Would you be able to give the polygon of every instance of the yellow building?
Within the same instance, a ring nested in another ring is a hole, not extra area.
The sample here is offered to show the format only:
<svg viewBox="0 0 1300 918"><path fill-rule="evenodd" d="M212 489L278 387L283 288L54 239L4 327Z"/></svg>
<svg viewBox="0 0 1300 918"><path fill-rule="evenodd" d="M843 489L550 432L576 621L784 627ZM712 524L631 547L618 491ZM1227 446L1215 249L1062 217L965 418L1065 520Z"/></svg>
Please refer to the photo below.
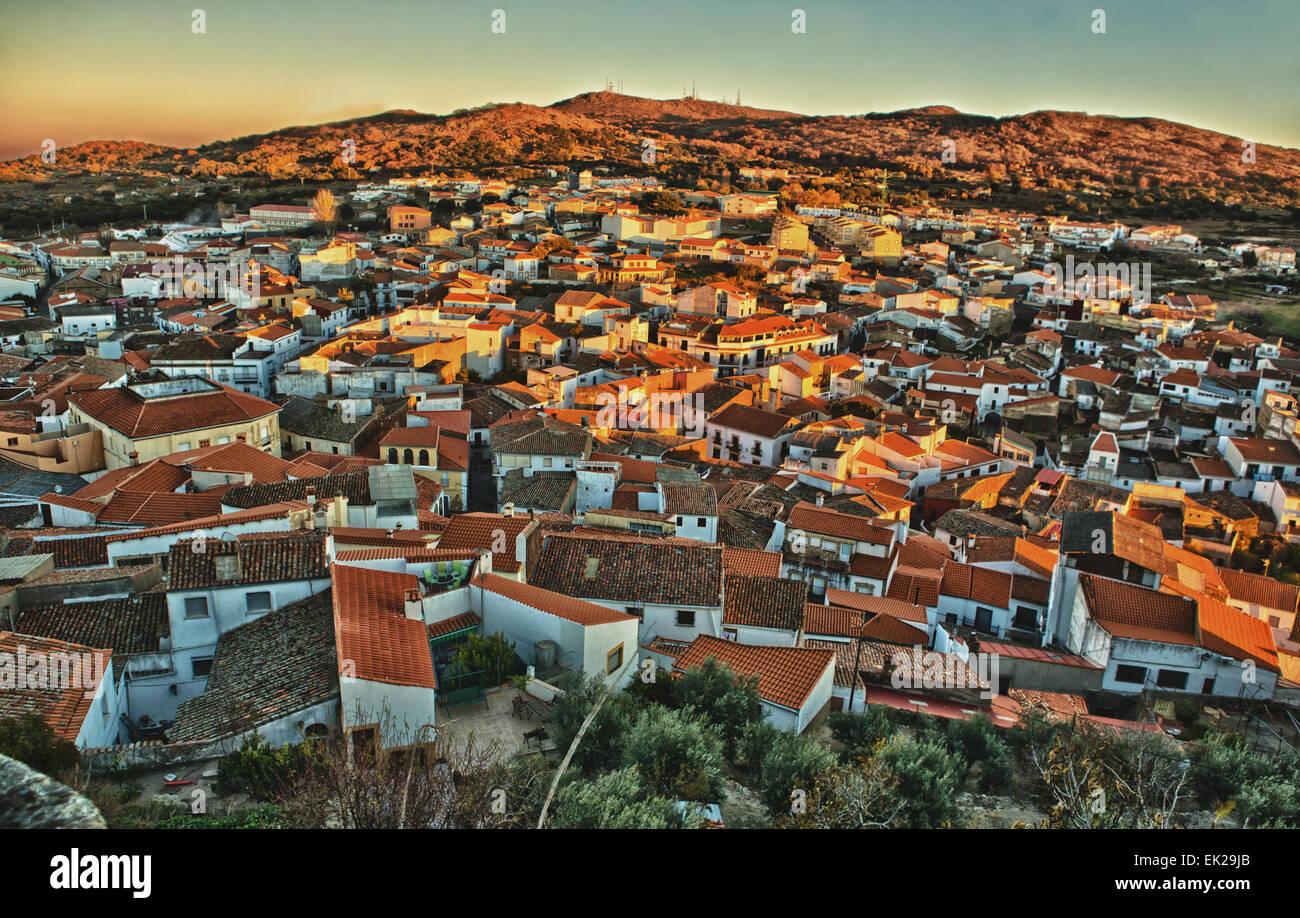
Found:
<svg viewBox="0 0 1300 918"><path fill-rule="evenodd" d="M110 470L143 463L176 452L241 441L279 458L282 450L278 419L279 405L198 377L182 377L115 388L82 391L69 396L69 423L86 425L102 434L105 467Z"/></svg>

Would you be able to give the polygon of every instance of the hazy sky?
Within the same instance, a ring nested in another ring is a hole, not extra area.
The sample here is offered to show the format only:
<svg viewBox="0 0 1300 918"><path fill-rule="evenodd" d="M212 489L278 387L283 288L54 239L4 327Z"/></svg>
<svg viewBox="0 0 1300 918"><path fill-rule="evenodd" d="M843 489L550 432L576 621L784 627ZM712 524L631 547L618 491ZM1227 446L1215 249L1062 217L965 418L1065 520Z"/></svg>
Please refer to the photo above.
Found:
<svg viewBox="0 0 1300 918"><path fill-rule="evenodd" d="M817 114L850 114L943 104L973 113L1003 115L1046 109L1167 118L1265 143L1300 147L1300 28L1295 0L1131 0L1123 4L1097 0L608 0L368 0L172 0L0 0L0 159L39 151L45 137L64 147L87 139L132 139L183 145L403 108L438 113L499 101L546 104L620 80L626 93L661 98L678 96L693 80L702 99L741 98L742 104ZM792 9L806 12L806 34L792 32ZM1106 34L1092 32L1095 8L1106 11ZM194 34L192 10L206 13L206 34ZM505 12L505 34L492 33L493 13Z"/></svg>

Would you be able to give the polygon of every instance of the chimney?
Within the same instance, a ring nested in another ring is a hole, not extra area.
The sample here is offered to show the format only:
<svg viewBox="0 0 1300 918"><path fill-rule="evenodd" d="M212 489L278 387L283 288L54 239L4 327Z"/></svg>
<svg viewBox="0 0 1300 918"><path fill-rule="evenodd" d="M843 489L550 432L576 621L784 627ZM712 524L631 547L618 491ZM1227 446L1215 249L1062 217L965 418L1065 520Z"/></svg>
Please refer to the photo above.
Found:
<svg viewBox="0 0 1300 918"><path fill-rule="evenodd" d="M513 518L515 511L515 504L512 502L507 502L503 507L503 513L505 516Z"/></svg>
<svg viewBox="0 0 1300 918"><path fill-rule="evenodd" d="M316 490L315 486L308 486L306 489L306 502L310 507L316 503Z"/></svg>
<svg viewBox="0 0 1300 918"><path fill-rule="evenodd" d="M816 507L822 507L824 503L824 495L819 493L816 498Z"/></svg>
<svg viewBox="0 0 1300 918"><path fill-rule="evenodd" d="M238 581L241 576L241 565L238 550L238 544L233 542L228 543L223 541L218 543L214 551L214 565L216 580L221 583L230 583Z"/></svg>
<svg viewBox="0 0 1300 918"><path fill-rule="evenodd" d="M423 607L420 590L416 586L405 590L405 618L412 620L424 620Z"/></svg>

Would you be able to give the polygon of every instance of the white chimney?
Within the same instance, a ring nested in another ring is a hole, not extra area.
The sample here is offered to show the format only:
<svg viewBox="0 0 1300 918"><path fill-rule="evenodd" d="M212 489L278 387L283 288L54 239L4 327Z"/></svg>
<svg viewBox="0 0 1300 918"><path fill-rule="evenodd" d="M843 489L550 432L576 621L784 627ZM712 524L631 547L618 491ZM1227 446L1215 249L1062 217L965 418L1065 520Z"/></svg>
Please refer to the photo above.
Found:
<svg viewBox="0 0 1300 918"><path fill-rule="evenodd" d="M424 617L424 613L420 590L414 587L406 589L405 596L405 617L408 619L422 621Z"/></svg>

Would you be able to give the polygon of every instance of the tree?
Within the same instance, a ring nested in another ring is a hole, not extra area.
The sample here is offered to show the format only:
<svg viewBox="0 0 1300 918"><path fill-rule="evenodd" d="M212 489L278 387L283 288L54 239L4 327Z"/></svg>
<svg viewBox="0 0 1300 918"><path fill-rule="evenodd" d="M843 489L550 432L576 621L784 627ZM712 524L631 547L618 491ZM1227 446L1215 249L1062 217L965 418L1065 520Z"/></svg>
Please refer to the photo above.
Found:
<svg viewBox="0 0 1300 918"><path fill-rule="evenodd" d="M641 210L646 213L668 216L680 216L686 212L677 195L669 191L661 190L656 190L644 194L636 200Z"/></svg>
<svg viewBox="0 0 1300 918"><path fill-rule="evenodd" d="M591 774L613 770L618 767L622 759L621 746L630 722L628 711L630 699L615 695L604 705L583 734L582 741L574 752L572 765L580 771ZM547 729L552 733L557 748L568 749L587 716L605 693L604 681L596 675L583 682L561 687L566 689L565 693L557 696L551 711L551 721Z"/></svg>
<svg viewBox="0 0 1300 918"><path fill-rule="evenodd" d="M678 814L674 800L652 794L648 783L636 768L630 767L599 776L593 780L578 779L561 788L556 797L554 814L550 822L554 827L578 829L660 829L697 826L701 820L694 813Z"/></svg>
<svg viewBox="0 0 1300 918"><path fill-rule="evenodd" d="M897 735L886 742L874 756L875 762L891 777L904 803L898 813L895 825L906 828L938 828L957 824L960 818L957 797L964 780L963 764L960 758L938 743Z"/></svg>
<svg viewBox="0 0 1300 918"><path fill-rule="evenodd" d="M796 735L775 731L771 744L762 757L757 790L760 798L774 817L791 812L792 806L810 797L820 777L832 771L836 763L834 755L822 746Z"/></svg>
<svg viewBox="0 0 1300 918"><path fill-rule="evenodd" d="M778 826L788 828L821 828L850 829L895 827L906 804L899 792L897 778L873 759L866 759L853 765L833 770L817 783L805 809L778 819Z"/></svg>
<svg viewBox="0 0 1300 918"><path fill-rule="evenodd" d="M52 728L38 714L25 714L0 720L0 753L21 762L38 771L57 778L75 768L79 760L79 754L74 742L56 736Z"/></svg>
<svg viewBox="0 0 1300 918"><path fill-rule="evenodd" d="M332 235L339 216L339 208L334 194L327 188L321 188L312 199L311 206L314 220L322 225L326 235Z"/></svg>
<svg viewBox="0 0 1300 918"><path fill-rule="evenodd" d="M655 706L640 712L625 736L622 746L622 764L637 769L652 794L678 800L714 801L721 795L723 783L722 743L700 714Z"/></svg>
<svg viewBox="0 0 1300 918"><path fill-rule="evenodd" d="M508 640L501 631L488 635L470 634L458 650L454 660L456 670L460 673L484 672L488 686L500 686L510 677L525 672L525 664L516 651L516 643Z"/></svg>
<svg viewBox="0 0 1300 918"><path fill-rule="evenodd" d="M836 712L829 715L828 723L834 739L845 745L846 751L851 757L867 754L879 744L893 736L897 729L896 721L891 709L881 705L873 705L864 713Z"/></svg>
<svg viewBox="0 0 1300 918"><path fill-rule="evenodd" d="M746 726L762 719L763 714L758 689L758 678L741 676L714 658L709 658L700 665L674 678L671 684L673 701L679 707L699 712L707 722L720 730L725 756L730 760L735 759L737 744Z"/></svg>
<svg viewBox="0 0 1300 918"><path fill-rule="evenodd" d="M1186 791L1189 770L1183 767L1182 756L1163 734L1126 734L1118 736L1075 721L1047 723L1032 717L1017 727L1018 743L1040 782L1040 803L1048 815L1042 826L1049 828L1171 828L1172 819Z"/></svg>

